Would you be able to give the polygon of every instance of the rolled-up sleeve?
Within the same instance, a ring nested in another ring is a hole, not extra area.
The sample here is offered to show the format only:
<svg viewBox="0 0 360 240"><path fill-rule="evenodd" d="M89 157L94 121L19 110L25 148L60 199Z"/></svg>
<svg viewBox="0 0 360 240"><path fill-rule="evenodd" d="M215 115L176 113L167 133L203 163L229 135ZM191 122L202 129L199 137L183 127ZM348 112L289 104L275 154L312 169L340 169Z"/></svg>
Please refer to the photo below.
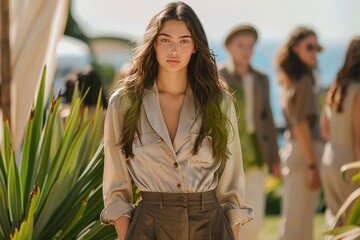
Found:
<svg viewBox="0 0 360 240"><path fill-rule="evenodd" d="M240 144L240 140L238 132L237 119L234 105L231 103L228 108L227 114L232 126L230 130L228 145L228 149L230 153L229 159L225 160L225 165L216 190L218 199L223 209L228 220L232 227L237 224L243 224L248 222L253 219L253 208L244 203L245 187L245 178L243 169L242 154Z"/></svg>
<svg viewBox="0 0 360 240"><path fill-rule="evenodd" d="M105 157L104 162L103 185L103 198L105 207L101 213L100 218L102 223L106 225L111 224L118 218L121 216L131 217L131 213L134 208L133 201L133 197L131 179L126 166L126 158L122 153L118 145L121 133L123 122L123 117L124 103L122 103L119 96L112 96L110 100L106 115L104 129L104 151Z"/></svg>
<svg viewBox="0 0 360 240"><path fill-rule="evenodd" d="M295 83L291 92L292 93L289 99L287 110L288 120L290 121L291 127L295 127L301 122L308 119L310 123L314 123L317 117L317 105L314 92L313 91L313 86L311 78L305 77Z"/></svg>

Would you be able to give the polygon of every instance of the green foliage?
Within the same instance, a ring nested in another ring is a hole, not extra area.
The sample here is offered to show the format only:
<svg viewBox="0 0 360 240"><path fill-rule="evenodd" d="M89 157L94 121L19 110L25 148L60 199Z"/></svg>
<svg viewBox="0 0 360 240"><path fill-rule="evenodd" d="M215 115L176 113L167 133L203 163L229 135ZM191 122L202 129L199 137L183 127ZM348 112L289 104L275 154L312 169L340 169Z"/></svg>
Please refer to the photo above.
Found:
<svg viewBox="0 0 360 240"><path fill-rule="evenodd" d="M330 230L325 234L334 236L333 240L340 239L357 239L360 235L360 226L356 225L360 222L360 188L357 188L345 201L338 211L336 215L332 226ZM351 178L351 183L358 183L360 180L359 172L360 166L360 162L356 161L343 165L341 169L342 176L346 181L346 175L350 172L356 171ZM340 218L350 207L349 215L347 216L346 225L337 227L336 226Z"/></svg>
<svg viewBox="0 0 360 240"><path fill-rule="evenodd" d="M114 79L116 74L116 70L114 66L110 64L104 64L106 63L101 64L96 62L93 62L92 65L96 71L100 76L103 81L105 86L107 87L112 85L114 81L117 81L117 79Z"/></svg>
<svg viewBox="0 0 360 240"><path fill-rule="evenodd" d="M266 179L265 183L266 199L266 206L265 211L266 209L266 215L276 215L280 213L281 205L281 200L283 188L282 182L277 178L272 176L268 176Z"/></svg>
<svg viewBox="0 0 360 240"><path fill-rule="evenodd" d="M353 184L354 183L360 182L360 171L359 173L360 166L360 162L356 161L357 162L353 162L343 165L341 168L341 172L344 179L346 180L346 174L352 171L353 172L355 171L354 175L353 173L351 180Z"/></svg>
<svg viewBox="0 0 360 240"><path fill-rule="evenodd" d="M87 109L82 107L82 102L77 91L75 91L69 117L63 120L60 115L60 108L61 98L52 97L50 107L44 111L44 94L46 69L44 69L37 100L29 119L21 153L21 166L17 167L14 151L12 147L10 130L8 124L4 123L4 137L0 159L0 239L116 239L114 228L101 225L99 219L99 214L103 207L101 188L103 169L103 147L102 142L103 120L103 112L100 102L100 96L95 111L89 116Z"/></svg>
<svg viewBox="0 0 360 240"><path fill-rule="evenodd" d="M360 227L355 225L346 225L341 227L335 228L333 230L325 232L327 233L325 234L332 235L333 235L332 240L339 240L344 239L351 240L358 239L356 238L360 237Z"/></svg>
<svg viewBox="0 0 360 240"><path fill-rule="evenodd" d="M33 237L34 216L35 209L37 205L40 193L40 188L36 185L35 185L30 197L30 206L29 211L27 216L23 221L20 227L20 230L16 229L15 228L15 232L14 236L11 236L11 239L22 239L31 240L32 235Z"/></svg>
<svg viewBox="0 0 360 240"><path fill-rule="evenodd" d="M90 42L88 37L83 31L73 16L73 12L72 7L70 7L69 12L67 19L67 22L65 28L64 35L70 36L81 40L86 43Z"/></svg>

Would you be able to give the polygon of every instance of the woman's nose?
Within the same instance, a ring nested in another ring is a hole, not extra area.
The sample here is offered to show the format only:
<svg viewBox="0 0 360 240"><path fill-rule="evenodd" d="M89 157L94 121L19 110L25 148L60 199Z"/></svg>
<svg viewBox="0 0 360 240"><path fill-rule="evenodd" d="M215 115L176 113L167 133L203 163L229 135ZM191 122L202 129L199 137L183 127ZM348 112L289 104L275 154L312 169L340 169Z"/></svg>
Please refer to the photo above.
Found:
<svg viewBox="0 0 360 240"><path fill-rule="evenodd" d="M174 57L178 56L178 52L175 48L171 50L170 54L173 58Z"/></svg>

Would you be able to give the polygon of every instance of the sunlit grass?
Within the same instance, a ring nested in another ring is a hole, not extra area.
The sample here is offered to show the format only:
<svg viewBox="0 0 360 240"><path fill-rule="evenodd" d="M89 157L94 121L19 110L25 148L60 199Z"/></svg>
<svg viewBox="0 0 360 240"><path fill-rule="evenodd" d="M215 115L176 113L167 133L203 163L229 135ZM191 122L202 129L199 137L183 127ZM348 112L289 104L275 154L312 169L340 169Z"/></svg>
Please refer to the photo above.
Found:
<svg viewBox="0 0 360 240"><path fill-rule="evenodd" d="M266 216L265 223L259 235L258 240L278 240L279 238L278 231L279 233L279 228L280 216L278 215L275 215L271 216ZM317 214L315 218L314 224L315 232L314 240L323 240L324 238L325 225L324 224L324 215L322 214Z"/></svg>

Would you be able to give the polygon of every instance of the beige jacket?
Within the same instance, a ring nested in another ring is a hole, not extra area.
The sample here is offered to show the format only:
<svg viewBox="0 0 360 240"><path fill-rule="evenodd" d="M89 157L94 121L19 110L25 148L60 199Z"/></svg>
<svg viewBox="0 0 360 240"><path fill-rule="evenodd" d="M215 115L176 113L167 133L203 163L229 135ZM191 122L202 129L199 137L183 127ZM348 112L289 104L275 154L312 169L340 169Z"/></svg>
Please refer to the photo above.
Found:
<svg viewBox="0 0 360 240"><path fill-rule="evenodd" d="M104 138L105 150L103 192L105 207L101 214L102 223L109 224L121 216L131 217L131 213L134 208L131 180L136 184L140 191L163 192L178 192L189 193L202 192L216 189L217 196L231 225L239 223L244 223L252 219L252 208L244 204L244 177L239 135L230 133L228 148L231 154L225 165L223 174L219 176L218 170L220 166L219 162L214 160L212 154L212 141L210 137L206 137L197 155L191 155L192 148L201 126L201 117L195 106L195 101L191 89L187 90L180 115L180 120L176 136L172 144L160 108L158 91L155 83L152 88L145 91L138 124L140 135L135 137L133 144L134 157L127 160L117 144L121 138L124 114L130 103L120 89L111 96L106 116ZM229 99L223 103L223 107L232 123L235 133L237 133L236 113L233 105Z"/></svg>

